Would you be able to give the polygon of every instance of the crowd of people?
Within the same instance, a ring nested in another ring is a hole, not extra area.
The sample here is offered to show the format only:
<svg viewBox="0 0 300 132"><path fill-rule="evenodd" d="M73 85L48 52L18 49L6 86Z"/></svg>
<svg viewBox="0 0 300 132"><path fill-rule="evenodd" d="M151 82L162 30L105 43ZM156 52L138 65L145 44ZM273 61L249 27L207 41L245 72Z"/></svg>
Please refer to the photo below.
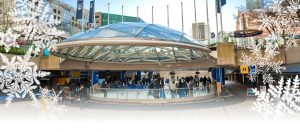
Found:
<svg viewBox="0 0 300 132"><path fill-rule="evenodd" d="M151 96L152 94L154 98L165 98L165 90L168 89L171 93L172 98L181 97L193 97L193 90L196 89L200 89L209 92L211 91L211 87L212 81L210 77L203 76L199 77L199 75L189 76L178 78L180 77L169 79L165 79L159 76L160 75L155 75L153 78L149 79L134 80L120 81L111 81L105 80L100 84L99 84L101 89L102 87L102 92L104 93L104 97L107 97L107 89L112 88L116 89L120 88L137 89L148 89Z"/></svg>
<svg viewBox="0 0 300 132"><path fill-rule="evenodd" d="M198 88L202 90L207 90L205 91L209 92L211 91L211 87L212 81L210 77L205 77L207 76L201 77L200 77L197 75L193 76L195 77L191 76L184 77L180 78L178 76L175 82L175 79L171 80L171 82L166 81L168 82L166 84L167 88L169 88L171 93L171 97L174 98L178 95L180 96L178 97L193 97L193 90Z"/></svg>

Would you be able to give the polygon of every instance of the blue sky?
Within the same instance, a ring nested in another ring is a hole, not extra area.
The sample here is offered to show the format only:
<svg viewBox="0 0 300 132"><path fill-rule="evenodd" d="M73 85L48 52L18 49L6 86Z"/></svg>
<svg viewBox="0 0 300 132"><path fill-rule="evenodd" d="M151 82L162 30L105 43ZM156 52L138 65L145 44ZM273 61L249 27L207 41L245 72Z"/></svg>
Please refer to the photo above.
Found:
<svg viewBox="0 0 300 132"><path fill-rule="evenodd" d="M107 12L107 3L110 2L110 13L117 14L121 14L121 6L124 5L124 15L133 16L137 16L136 9L139 5L139 15L145 22L150 23L152 22L151 11L151 7L154 6L154 23L162 25L167 26L167 5L169 5L170 15L170 27L176 30L181 31L181 12L180 5L181 1L183 2L184 8L184 32L191 35L191 28L192 24L195 20L194 19L194 8L193 0L94 0L96 1L95 7L96 11ZM236 21L232 15L237 14L237 7L240 5L245 5L245 0L227 0L227 4L222 8L223 16L223 27L224 31L234 31L236 26ZM197 12L197 22L206 22L206 7L205 0L196 0ZM211 32L215 32L216 30L215 4L215 0L208 0L209 6L209 15ZM77 0L62 0L62 1L71 5L75 7L77 6ZM88 10L90 0L85 0L84 7Z"/></svg>

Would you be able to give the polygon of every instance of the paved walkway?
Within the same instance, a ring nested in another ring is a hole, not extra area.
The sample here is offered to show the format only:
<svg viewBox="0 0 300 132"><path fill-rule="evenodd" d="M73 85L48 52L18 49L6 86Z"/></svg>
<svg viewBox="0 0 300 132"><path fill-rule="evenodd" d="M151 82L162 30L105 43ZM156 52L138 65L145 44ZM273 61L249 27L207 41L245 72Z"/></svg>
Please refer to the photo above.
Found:
<svg viewBox="0 0 300 132"><path fill-rule="evenodd" d="M218 102L215 100L208 100L183 104L157 105L125 105L103 104L89 102L83 104L79 103L67 104L66 106L67 112L61 114L49 111L43 111L39 108L31 106L31 102L29 101L14 102L7 108L5 108L4 104L0 104L0 123L17 124L30 124L27 127L33 123L42 123L46 125L50 128L56 129L58 125L68 126L74 129L82 128L82 131L87 131L87 128L95 129L93 131L97 131L110 130L118 127L120 132L125 129L139 131L159 131L164 128L163 132L178 130L177 126L182 126L180 131L210 131L214 130L221 131L232 131L239 127L238 131L253 131L253 126L257 127L259 124L263 128L274 128L274 124L272 121L266 120L262 116L255 112L250 110L253 102L256 98L249 98L244 96L245 86L231 82L227 82L226 87L232 92L233 96L224 98L224 102ZM299 123L300 115L285 116L284 119L298 123ZM50 126L48 122L55 122L56 124ZM272 123L267 127L266 123ZM296 126L295 124L291 125L289 122L289 126ZM86 127L82 127L85 122ZM255 122L255 125L249 124ZM282 118L279 122L283 122ZM137 128L139 126L143 129ZM76 126L81 126L77 128ZM192 128L192 130L187 129Z"/></svg>
<svg viewBox="0 0 300 132"><path fill-rule="evenodd" d="M244 96L245 98L247 90L248 86L238 83L231 81L226 81L225 85L228 90L232 95L237 96Z"/></svg>

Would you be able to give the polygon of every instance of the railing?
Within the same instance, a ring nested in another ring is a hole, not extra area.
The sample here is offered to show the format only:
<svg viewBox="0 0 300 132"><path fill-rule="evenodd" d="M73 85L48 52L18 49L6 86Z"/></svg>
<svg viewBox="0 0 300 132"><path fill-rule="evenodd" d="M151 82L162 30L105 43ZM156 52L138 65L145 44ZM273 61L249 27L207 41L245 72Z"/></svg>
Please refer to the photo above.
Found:
<svg viewBox="0 0 300 132"><path fill-rule="evenodd" d="M162 99L174 99L189 98L193 98L206 96L210 96L214 95L216 90L214 85L212 85L208 87L200 87L202 88L197 87L192 89L186 88L176 88L175 90L165 89L127 89L107 88L95 88L95 87L90 90L90 97L94 97L104 99L113 99L134 100L141 100Z"/></svg>

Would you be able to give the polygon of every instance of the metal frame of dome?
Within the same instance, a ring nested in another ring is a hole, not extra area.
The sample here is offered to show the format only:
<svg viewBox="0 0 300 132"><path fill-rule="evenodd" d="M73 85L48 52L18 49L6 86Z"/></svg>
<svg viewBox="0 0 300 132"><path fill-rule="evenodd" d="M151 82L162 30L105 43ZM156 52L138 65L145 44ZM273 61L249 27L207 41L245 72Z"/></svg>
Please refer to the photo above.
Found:
<svg viewBox="0 0 300 132"><path fill-rule="evenodd" d="M59 57L73 60L105 64L126 64L143 65L147 64L152 65L168 65L168 67L172 67L178 63L182 64L186 62L192 63L196 63L208 61L212 64L215 59L209 55L211 51L193 39L192 39L185 34L159 25L142 23L127 23L119 23L97 28L84 32L79 33L71 37L56 45L57 51L51 53Z"/></svg>

